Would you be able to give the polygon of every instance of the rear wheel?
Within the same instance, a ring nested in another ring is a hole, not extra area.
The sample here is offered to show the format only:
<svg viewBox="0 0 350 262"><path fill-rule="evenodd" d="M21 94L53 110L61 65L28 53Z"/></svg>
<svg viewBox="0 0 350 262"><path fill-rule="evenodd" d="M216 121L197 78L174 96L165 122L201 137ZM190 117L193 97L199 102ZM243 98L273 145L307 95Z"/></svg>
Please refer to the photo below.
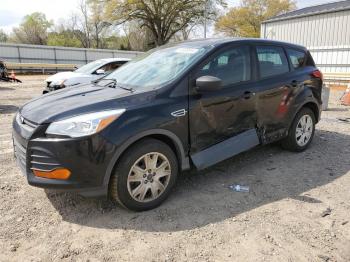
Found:
<svg viewBox="0 0 350 262"><path fill-rule="evenodd" d="M132 210L141 211L152 209L160 205L166 199L175 183L178 171L177 159L173 151L167 144L155 139L146 139L137 143L125 152L118 163L114 173L111 178L110 187L110 193L111 197L125 207Z"/></svg>
<svg viewBox="0 0 350 262"><path fill-rule="evenodd" d="M287 137L282 142L282 147L288 150L294 151L298 152L303 151L309 146L313 138L315 130L315 123L316 123L314 114L312 110L308 108L302 108L298 113L295 118L290 129Z"/></svg>

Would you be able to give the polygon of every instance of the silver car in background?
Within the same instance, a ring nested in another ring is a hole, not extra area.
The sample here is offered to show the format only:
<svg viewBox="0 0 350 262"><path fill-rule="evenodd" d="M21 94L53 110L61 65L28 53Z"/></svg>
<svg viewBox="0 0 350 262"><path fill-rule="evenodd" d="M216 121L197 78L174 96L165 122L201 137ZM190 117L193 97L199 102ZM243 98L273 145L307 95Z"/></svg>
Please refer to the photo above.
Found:
<svg viewBox="0 0 350 262"><path fill-rule="evenodd" d="M100 78L105 76L117 69L121 66L131 60L128 58L106 58L104 59L100 59L87 64L82 66L74 71L60 72L53 75L49 77L45 80L46 84L43 94L56 90L81 84L89 83Z"/></svg>

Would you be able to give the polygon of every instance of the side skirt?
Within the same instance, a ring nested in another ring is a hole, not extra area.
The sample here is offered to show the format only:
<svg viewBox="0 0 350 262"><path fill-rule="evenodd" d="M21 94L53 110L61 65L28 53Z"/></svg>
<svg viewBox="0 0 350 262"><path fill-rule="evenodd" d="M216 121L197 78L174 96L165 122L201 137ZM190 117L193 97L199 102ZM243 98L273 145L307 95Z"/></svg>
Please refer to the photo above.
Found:
<svg viewBox="0 0 350 262"><path fill-rule="evenodd" d="M195 154L191 155L191 158L196 168L200 170L206 168L224 160L240 153L248 150L260 144L259 138L255 129L251 129L208 148Z"/></svg>

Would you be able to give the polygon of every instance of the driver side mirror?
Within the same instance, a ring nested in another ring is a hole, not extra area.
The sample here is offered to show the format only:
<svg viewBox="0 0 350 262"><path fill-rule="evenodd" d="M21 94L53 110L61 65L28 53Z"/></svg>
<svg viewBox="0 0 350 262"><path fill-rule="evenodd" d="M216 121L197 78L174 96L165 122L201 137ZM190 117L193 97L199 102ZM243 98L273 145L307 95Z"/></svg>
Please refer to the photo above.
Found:
<svg viewBox="0 0 350 262"><path fill-rule="evenodd" d="M201 91L214 91L218 90L222 88L222 80L219 78L212 76L202 76L196 79L196 90L200 92Z"/></svg>
<svg viewBox="0 0 350 262"><path fill-rule="evenodd" d="M97 75L101 75L105 74L105 70L103 69L100 69L96 70L96 72Z"/></svg>

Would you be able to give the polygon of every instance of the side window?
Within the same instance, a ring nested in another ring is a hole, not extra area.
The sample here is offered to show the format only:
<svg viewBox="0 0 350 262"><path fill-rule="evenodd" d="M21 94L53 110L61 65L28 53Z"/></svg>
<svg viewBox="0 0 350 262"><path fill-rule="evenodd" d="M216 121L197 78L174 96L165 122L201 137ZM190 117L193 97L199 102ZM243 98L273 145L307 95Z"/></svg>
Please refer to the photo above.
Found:
<svg viewBox="0 0 350 262"><path fill-rule="evenodd" d="M120 62L111 62L113 63L109 63L101 67L102 68L99 68L104 70L106 74L108 74L112 72L117 69L117 68L121 66Z"/></svg>
<svg viewBox="0 0 350 262"><path fill-rule="evenodd" d="M310 53L311 52L307 52L306 65L307 66L311 66L315 67L315 63Z"/></svg>
<svg viewBox="0 0 350 262"><path fill-rule="evenodd" d="M303 67L305 63L306 58L306 54L304 52L295 50L293 49L287 49L287 53L292 64L294 69L297 69Z"/></svg>
<svg viewBox="0 0 350 262"><path fill-rule="evenodd" d="M284 49L280 47L266 46L257 46L257 49L256 47L257 52L261 78L263 78L278 75L285 73L290 71L289 70L288 61L283 50Z"/></svg>
<svg viewBox="0 0 350 262"><path fill-rule="evenodd" d="M196 78L202 76L206 75L213 76L217 77L221 79L224 87L241 82L250 80L251 78L250 50L249 47L237 47L220 53L203 66L196 74Z"/></svg>

